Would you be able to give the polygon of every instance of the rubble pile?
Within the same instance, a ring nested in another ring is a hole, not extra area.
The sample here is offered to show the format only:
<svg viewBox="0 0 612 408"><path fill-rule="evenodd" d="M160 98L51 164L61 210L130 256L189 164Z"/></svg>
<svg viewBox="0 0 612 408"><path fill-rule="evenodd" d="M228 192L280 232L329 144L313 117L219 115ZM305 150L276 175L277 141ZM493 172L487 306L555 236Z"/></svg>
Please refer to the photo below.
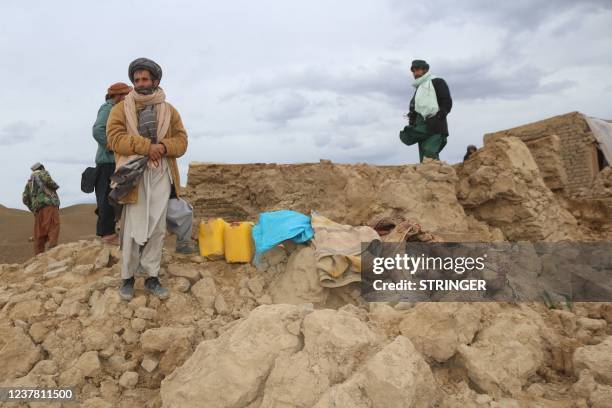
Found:
<svg viewBox="0 0 612 408"><path fill-rule="evenodd" d="M317 287L306 266L312 251L308 246L279 247L266 254L258 266L234 265L164 252L161 278L171 290L171 297L163 302L143 292L142 279L137 282L135 299L123 303L118 296L118 251L96 242L84 241L63 245L22 264L3 265L0 270L0 340L0 386L72 386L84 407L185 407L192 400L204 407L219 407L442 406L579 406L606 406L612 387L612 305L604 303L576 304L572 310L549 310L542 304L456 303L361 303L355 287L332 289Z"/></svg>
<svg viewBox="0 0 612 408"><path fill-rule="evenodd" d="M577 221L559 202L554 194L546 185L540 174L538 167L526 145L516 137L485 139L485 147L478 151L458 168L459 183L457 189L457 195L464 208L478 219L502 230L506 239L513 241L557 241L567 239L580 239L582 234L577 228Z"/></svg>
<svg viewBox="0 0 612 408"><path fill-rule="evenodd" d="M329 407L609 407L612 400L612 303L578 303L551 308L543 303L364 303L357 284L327 289L320 285L312 247L285 243L267 252L254 264L229 264L164 250L160 278L172 294L165 302L143 292L143 278L137 279L135 297L130 302L120 301L120 250L92 240L61 245L22 264L0 264L0 386L73 387L81 407L212 407L216 408ZM335 165L327 162L304 165L237 165L195 164L189 171L189 195L199 216L223 216L230 220L254 219L259 211L287 208L308 213L313 209L337 221L354 225L365 224L379 216L402 217L419 222L424 229L448 240L558 240L605 239L610 232L583 223L566 202L549 190L526 146L516 138L494 139L465 163L455 167L435 162L414 166ZM68 404L21 403L12 406L71 406Z"/></svg>

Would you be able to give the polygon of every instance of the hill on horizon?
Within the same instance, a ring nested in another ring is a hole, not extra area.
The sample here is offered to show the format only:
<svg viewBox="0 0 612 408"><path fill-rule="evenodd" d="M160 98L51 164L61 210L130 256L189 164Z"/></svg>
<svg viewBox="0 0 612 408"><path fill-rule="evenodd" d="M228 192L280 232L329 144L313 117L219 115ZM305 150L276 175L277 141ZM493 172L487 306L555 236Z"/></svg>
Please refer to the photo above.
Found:
<svg viewBox="0 0 612 408"><path fill-rule="evenodd" d="M0 238L0 263L21 263L33 256L33 244L29 239L33 234L34 218L33 214L25 210L10 208L0 204L0 224L3 232ZM83 239L94 239L96 225L95 204L77 204L60 208L60 233L59 242L64 243L77 241Z"/></svg>

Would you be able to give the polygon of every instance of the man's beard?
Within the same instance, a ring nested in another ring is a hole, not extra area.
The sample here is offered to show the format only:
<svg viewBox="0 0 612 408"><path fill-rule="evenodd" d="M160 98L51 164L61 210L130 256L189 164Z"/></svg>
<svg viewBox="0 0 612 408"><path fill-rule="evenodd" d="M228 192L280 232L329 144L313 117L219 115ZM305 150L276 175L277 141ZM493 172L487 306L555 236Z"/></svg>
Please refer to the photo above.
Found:
<svg viewBox="0 0 612 408"><path fill-rule="evenodd" d="M145 87L135 88L136 92L142 95L149 95L153 93L157 90L157 87L153 86L149 87Z"/></svg>

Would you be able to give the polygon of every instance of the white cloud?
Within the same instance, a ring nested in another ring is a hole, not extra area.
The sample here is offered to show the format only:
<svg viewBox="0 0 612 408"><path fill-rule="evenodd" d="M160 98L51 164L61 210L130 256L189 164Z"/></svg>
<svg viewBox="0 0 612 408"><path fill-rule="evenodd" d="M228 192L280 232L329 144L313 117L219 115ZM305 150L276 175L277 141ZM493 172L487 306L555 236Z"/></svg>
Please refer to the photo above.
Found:
<svg viewBox="0 0 612 408"><path fill-rule="evenodd" d="M38 130L44 123L43 121L33 122L35 123L29 123L23 120L11 122L1 127L0 128L0 143L3 145L12 145L27 142L33 140L35 135Z"/></svg>
<svg viewBox="0 0 612 408"><path fill-rule="evenodd" d="M309 105L307 98L296 92L279 92L273 95L265 95L258 99L262 99L253 108L253 114L256 120L270 122L278 126L286 125L289 120L298 118L304 114Z"/></svg>

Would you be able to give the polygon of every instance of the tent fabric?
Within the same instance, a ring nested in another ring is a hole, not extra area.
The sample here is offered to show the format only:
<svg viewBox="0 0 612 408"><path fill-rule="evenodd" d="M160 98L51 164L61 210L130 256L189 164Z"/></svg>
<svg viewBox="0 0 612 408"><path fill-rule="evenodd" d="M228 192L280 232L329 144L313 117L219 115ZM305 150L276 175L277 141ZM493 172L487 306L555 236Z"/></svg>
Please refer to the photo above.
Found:
<svg viewBox="0 0 612 408"><path fill-rule="evenodd" d="M291 240L296 243L303 243L308 241L313 237L314 233L311 224L310 217L295 211L285 210L265 212L260 213L258 223L252 228L252 235L255 246L255 256L258 260L258 256L286 240Z"/></svg>
<svg viewBox="0 0 612 408"><path fill-rule="evenodd" d="M612 163L612 124L600 119L583 115L587 123L599 145L599 147L604 155L608 163Z"/></svg>
<svg viewBox="0 0 612 408"><path fill-rule="evenodd" d="M330 220L312 211L312 226L315 232L311 245L315 252L318 273L321 286L331 288L344 286L361 280L361 262L362 244L381 240L378 234L373 228L366 226L359 226L343 225Z"/></svg>

